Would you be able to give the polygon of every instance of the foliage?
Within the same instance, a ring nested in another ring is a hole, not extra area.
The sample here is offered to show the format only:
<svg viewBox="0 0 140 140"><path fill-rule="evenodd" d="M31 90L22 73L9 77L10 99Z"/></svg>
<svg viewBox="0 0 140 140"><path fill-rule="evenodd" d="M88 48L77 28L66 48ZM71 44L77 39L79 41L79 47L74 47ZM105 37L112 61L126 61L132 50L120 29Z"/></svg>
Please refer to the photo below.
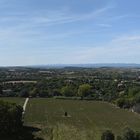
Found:
<svg viewBox="0 0 140 140"><path fill-rule="evenodd" d="M27 96L36 97L42 97L47 98L45 97L62 96L69 97L78 96L90 100L101 100L111 102L116 102L118 106L124 108L128 108L132 107L135 103L140 103L140 76L139 78L140 72L138 68L132 68L128 69L122 68L74 68L72 67L56 69L32 68L24 68L14 68L14 72L9 70L9 68L0 68L0 79L1 83L0 90L0 96L11 97L19 96L20 97L29 97ZM6 91L12 91L10 92L4 92Z"/></svg>
<svg viewBox="0 0 140 140"><path fill-rule="evenodd" d="M122 135L123 136L117 136L117 140L140 140L140 132L136 131L133 130L128 127L124 129ZM114 134L110 131L108 130L104 132L103 133L101 139L102 140L114 140L115 138Z"/></svg>
<svg viewBox="0 0 140 140"><path fill-rule="evenodd" d="M140 103L140 94L137 94L134 98L135 103Z"/></svg>
<svg viewBox="0 0 140 140"><path fill-rule="evenodd" d="M133 107L134 103L134 100L132 99L122 98L118 98L116 101L117 106L121 108L129 108Z"/></svg>
<svg viewBox="0 0 140 140"><path fill-rule="evenodd" d="M65 96L70 97L75 95L74 91L72 86L64 86L63 88L62 86L61 93L64 97Z"/></svg>
<svg viewBox="0 0 140 140"><path fill-rule="evenodd" d="M29 97L29 93L27 89L26 88L20 91L20 95L18 96L23 97Z"/></svg>
<svg viewBox="0 0 140 140"><path fill-rule="evenodd" d="M3 90L1 84L0 86L0 95L2 95L3 94Z"/></svg>
<svg viewBox="0 0 140 140"><path fill-rule="evenodd" d="M86 97L86 96L90 95L92 90L91 91L91 86L88 84L82 84L84 85L80 85L78 91L78 95L82 97Z"/></svg>
<svg viewBox="0 0 140 140"><path fill-rule="evenodd" d="M114 134L111 132L113 131L107 130L104 132L103 133L101 137L101 140L114 140L115 138Z"/></svg>
<svg viewBox="0 0 140 140"><path fill-rule="evenodd" d="M29 93L30 96L32 97L36 97L38 93L38 92L37 88L33 88L35 89L32 89Z"/></svg>
<svg viewBox="0 0 140 140"><path fill-rule="evenodd" d="M2 101L0 101L0 133L1 135L14 133L18 132L18 130L22 128L22 111L23 111L21 106L15 104Z"/></svg>
<svg viewBox="0 0 140 140"><path fill-rule="evenodd" d="M124 129L123 134L121 138L123 140L140 140L140 132L135 131L127 127L127 128Z"/></svg>

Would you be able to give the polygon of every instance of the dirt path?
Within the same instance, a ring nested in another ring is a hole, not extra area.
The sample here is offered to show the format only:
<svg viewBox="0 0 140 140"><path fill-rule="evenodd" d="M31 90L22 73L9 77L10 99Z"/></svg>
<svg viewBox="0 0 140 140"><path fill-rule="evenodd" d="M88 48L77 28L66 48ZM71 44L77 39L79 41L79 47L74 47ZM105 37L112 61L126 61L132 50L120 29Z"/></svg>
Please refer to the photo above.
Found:
<svg viewBox="0 0 140 140"><path fill-rule="evenodd" d="M23 114L25 114L26 107L29 100L29 98L26 98L26 99L23 106Z"/></svg>

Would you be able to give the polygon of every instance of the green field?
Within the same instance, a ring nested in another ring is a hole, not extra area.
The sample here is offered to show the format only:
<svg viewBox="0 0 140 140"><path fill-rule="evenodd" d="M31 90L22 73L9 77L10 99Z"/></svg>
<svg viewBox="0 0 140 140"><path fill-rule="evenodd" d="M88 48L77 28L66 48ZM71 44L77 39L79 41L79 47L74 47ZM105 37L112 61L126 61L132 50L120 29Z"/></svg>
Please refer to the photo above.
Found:
<svg viewBox="0 0 140 140"><path fill-rule="evenodd" d="M34 126L41 128L42 131L37 134L45 139L50 140L48 139L59 140L66 140L70 139L75 140L99 140L101 135L101 132L105 130L110 129L116 134L120 134L122 131L124 127L128 126L136 130L140 130L140 116L136 114L130 112L126 110L116 108L112 105L103 102L87 101L66 100L50 99L41 99L37 98L39 99L30 99L30 100L27 107L25 118L25 124L31 125ZM64 112L67 111L69 115L69 117L64 117Z"/></svg>
<svg viewBox="0 0 140 140"><path fill-rule="evenodd" d="M0 99L1 100L13 103L15 103L19 105L23 106L25 99L25 98L11 97L3 97L1 98Z"/></svg>

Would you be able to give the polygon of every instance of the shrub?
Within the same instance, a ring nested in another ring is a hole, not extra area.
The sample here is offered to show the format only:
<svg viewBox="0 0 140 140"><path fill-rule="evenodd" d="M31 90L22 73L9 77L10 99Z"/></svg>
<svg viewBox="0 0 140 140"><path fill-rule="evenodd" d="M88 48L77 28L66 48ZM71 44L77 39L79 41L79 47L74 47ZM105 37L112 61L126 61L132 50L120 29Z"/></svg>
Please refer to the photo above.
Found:
<svg viewBox="0 0 140 140"><path fill-rule="evenodd" d="M23 110L21 106L15 104L2 101L0 101L0 133L1 135L5 134L4 135L15 133L22 127L22 112Z"/></svg>
<svg viewBox="0 0 140 140"><path fill-rule="evenodd" d="M104 132L103 133L101 137L101 140L114 140L115 138L114 133L113 135L112 131L108 130Z"/></svg>

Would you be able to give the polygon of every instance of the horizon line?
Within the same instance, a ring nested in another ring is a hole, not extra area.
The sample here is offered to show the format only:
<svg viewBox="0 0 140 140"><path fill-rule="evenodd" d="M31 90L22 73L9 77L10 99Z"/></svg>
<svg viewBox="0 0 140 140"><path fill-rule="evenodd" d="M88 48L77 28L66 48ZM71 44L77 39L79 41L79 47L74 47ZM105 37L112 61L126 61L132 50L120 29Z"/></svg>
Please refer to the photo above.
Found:
<svg viewBox="0 0 140 140"><path fill-rule="evenodd" d="M51 63L53 64L38 64L24 65L0 65L0 67L29 67L44 66L60 66L64 65L65 67L65 65L69 66L74 65L140 65L140 63L75 63L77 64L71 63L72 64L64 63L60 63L62 64L56 63L57 64L53 63L55 64Z"/></svg>

